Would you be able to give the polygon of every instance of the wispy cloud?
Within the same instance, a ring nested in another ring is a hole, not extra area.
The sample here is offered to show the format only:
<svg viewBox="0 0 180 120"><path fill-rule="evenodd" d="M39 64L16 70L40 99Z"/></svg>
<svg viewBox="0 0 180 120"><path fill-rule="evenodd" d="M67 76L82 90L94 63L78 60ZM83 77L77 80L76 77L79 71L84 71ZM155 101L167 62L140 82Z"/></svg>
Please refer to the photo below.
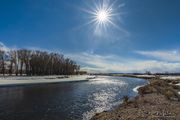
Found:
<svg viewBox="0 0 180 120"><path fill-rule="evenodd" d="M165 71L174 72L180 71L180 62L171 62L155 60L145 60L129 58L125 58L114 55L107 55L105 56L94 54L83 52L85 53L69 54L69 56L73 59L84 65L82 68L90 72L144 72L148 70L152 71L153 72L167 72Z"/></svg>
<svg viewBox="0 0 180 120"><path fill-rule="evenodd" d="M179 52L175 50L170 50L172 51L136 51L136 53L144 56L149 57L156 59L162 60L165 61L176 62L180 62L180 53Z"/></svg>

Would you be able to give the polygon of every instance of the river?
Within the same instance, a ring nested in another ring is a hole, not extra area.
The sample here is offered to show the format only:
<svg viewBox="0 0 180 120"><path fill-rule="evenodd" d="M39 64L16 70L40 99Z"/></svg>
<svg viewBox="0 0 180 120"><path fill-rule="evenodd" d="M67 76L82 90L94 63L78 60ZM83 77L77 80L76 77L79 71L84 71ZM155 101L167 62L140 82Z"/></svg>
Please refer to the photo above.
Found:
<svg viewBox="0 0 180 120"><path fill-rule="evenodd" d="M62 83L50 84L46 84L18 86L0 87L0 120L87 120L91 118L95 113L104 111L105 110L110 110L116 108L122 101L123 96L127 95L131 98L137 96L137 92L133 91L135 87L147 84L148 82L142 79L134 78L120 77L98 76L97 78L89 81L76 82Z"/></svg>

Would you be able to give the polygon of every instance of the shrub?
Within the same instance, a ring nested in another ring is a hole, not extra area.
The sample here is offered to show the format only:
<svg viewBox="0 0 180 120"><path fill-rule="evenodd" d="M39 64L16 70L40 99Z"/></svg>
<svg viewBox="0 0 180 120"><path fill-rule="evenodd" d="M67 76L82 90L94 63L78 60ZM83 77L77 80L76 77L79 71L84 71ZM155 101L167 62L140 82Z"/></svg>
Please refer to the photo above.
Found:
<svg viewBox="0 0 180 120"><path fill-rule="evenodd" d="M151 82L151 86L162 86L163 87L169 85L163 80L155 80Z"/></svg>
<svg viewBox="0 0 180 120"><path fill-rule="evenodd" d="M180 90L180 86L174 85L172 85L173 88L179 90Z"/></svg>
<svg viewBox="0 0 180 120"><path fill-rule="evenodd" d="M138 89L140 95L143 97L146 92L146 89L149 87L145 86Z"/></svg>
<svg viewBox="0 0 180 120"><path fill-rule="evenodd" d="M127 105L129 101L129 97L128 96L124 96L123 98L123 102L126 106Z"/></svg>
<svg viewBox="0 0 180 120"><path fill-rule="evenodd" d="M172 81L172 84L178 84L180 82L178 81Z"/></svg>
<svg viewBox="0 0 180 120"><path fill-rule="evenodd" d="M138 108L138 103L136 98L133 102L134 108Z"/></svg>
<svg viewBox="0 0 180 120"><path fill-rule="evenodd" d="M165 80L167 83L171 83L172 80L167 80L169 79Z"/></svg>
<svg viewBox="0 0 180 120"><path fill-rule="evenodd" d="M155 79L160 79L160 75L155 75Z"/></svg>
<svg viewBox="0 0 180 120"><path fill-rule="evenodd" d="M170 100L172 96L173 98L174 94L172 91L169 90L164 93L164 94L166 98Z"/></svg>
<svg viewBox="0 0 180 120"><path fill-rule="evenodd" d="M157 91L154 86L148 85L145 86L138 89L139 93L143 98L144 94L148 94L152 93L157 92Z"/></svg>

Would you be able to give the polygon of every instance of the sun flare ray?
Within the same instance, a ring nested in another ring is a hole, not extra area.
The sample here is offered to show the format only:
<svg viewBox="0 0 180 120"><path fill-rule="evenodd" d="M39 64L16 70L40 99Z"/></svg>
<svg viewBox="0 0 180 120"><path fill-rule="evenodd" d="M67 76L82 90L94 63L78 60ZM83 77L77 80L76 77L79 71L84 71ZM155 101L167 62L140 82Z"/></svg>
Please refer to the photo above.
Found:
<svg viewBox="0 0 180 120"><path fill-rule="evenodd" d="M90 19L88 23L88 24L92 24L96 30L101 31L105 31L109 29L107 28L111 26L117 28L118 28L118 25L115 24L115 20L117 20L117 18L115 18L120 16L119 11L117 14L116 9L118 9L118 8L116 5L115 7L117 0L100 0L98 1L93 1L93 5L95 6L91 6L91 8L89 10L85 9L82 10L84 11L90 15Z"/></svg>

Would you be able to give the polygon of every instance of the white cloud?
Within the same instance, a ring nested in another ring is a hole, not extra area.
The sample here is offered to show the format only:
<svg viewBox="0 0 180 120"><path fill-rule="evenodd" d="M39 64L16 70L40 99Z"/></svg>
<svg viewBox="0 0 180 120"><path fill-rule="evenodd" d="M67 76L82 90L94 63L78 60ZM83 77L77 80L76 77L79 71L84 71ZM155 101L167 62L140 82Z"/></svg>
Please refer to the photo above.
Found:
<svg viewBox="0 0 180 120"><path fill-rule="evenodd" d="M180 62L180 53L177 52L179 51L173 50L171 51L137 51L135 52L141 55L149 57L153 57L153 58L165 61L176 62Z"/></svg>
<svg viewBox="0 0 180 120"><path fill-rule="evenodd" d="M180 71L180 62L170 62L154 60L146 60L127 58L122 58L118 56L114 55L109 55L103 56L95 54L87 53L86 52L82 53L71 54L67 55L69 56L76 61L84 65L82 68L90 72L144 72L148 70L152 72L164 72L168 71L169 72L175 72Z"/></svg>

